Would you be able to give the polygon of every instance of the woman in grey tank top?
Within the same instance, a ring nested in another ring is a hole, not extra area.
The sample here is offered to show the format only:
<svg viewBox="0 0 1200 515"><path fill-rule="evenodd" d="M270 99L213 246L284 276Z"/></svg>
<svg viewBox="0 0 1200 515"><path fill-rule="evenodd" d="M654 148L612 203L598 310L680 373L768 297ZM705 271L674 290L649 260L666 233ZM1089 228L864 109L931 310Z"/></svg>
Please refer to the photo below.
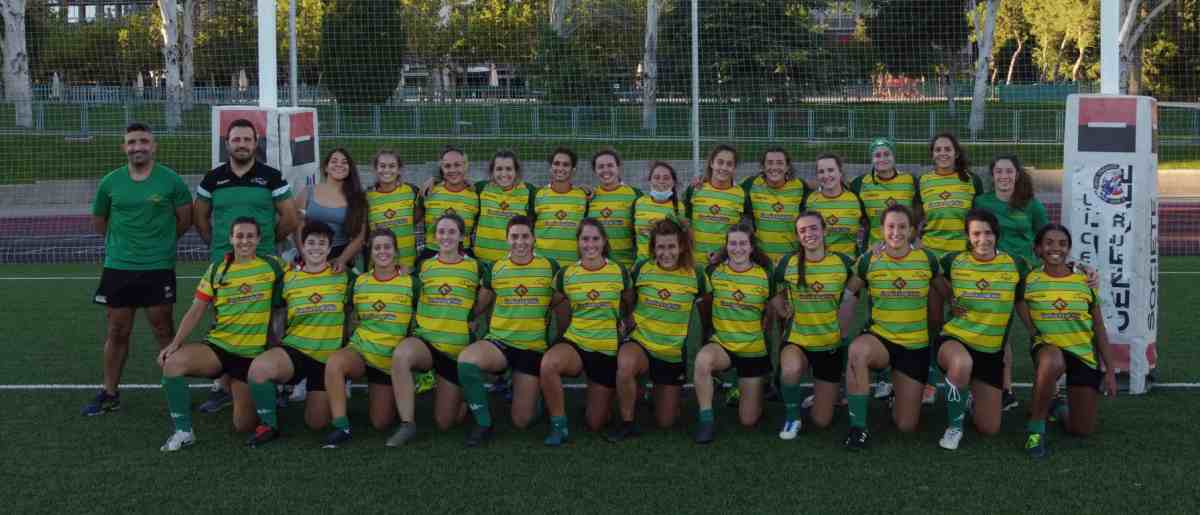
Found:
<svg viewBox="0 0 1200 515"><path fill-rule="evenodd" d="M331 151L321 162L321 177L319 182L301 194L305 217L305 221L318 221L326 223L335 233L331 243L330 262L336 271L351 266L363 244L366 225L367 202L354 161L346 149L340 147Z"/></svg>

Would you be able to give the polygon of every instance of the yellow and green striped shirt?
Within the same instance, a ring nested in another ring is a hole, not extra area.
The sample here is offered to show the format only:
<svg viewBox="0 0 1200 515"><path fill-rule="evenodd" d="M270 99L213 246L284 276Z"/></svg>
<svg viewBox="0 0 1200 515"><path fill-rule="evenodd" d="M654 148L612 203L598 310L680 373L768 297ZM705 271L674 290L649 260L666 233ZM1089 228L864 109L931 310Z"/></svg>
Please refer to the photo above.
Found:
<svg viewBox="0 0 1200 515"><path fill-rule="evenodd" d="M674 270L664 270L653 260L641 260L632 271L632 282L636 292L636 305L633 312L635 328L630 337L641 344L654 358L673 363L681 362L695 300L706 293L704 270L696 268L680 267Z"/></svg>
<svg viewBox="0 0 1200 515"><path fill-rule="evenodd" d="M475 256L486 264L490 265L504 258L508 252L506 228L509 220L518 215L533 216L534 196L537 189L527 183L520 183L505 191L491 181L478 183L475 188L479 194L480 209L474 241Z"/></svg>
<svg viewBox="0 0 1200 515"><path fill-rule="evenodd" d="M685 197L686 213L691 223L694 240L693 253L694 261L698 264L707 264L711 253L718 252L724 244L726 232L740 221L744 213L747 195L746 191L736 185L722 190L706 181L700 189L688 188Z"/></svg>
<svg viewBox="0 0 1200 515"><path fill-rule="evenodd" d="M673 214L681 223L683 219L683 207L673 198L661 204L648 195L639 198L636 202L634 210L637 239L637 256L638 260L652 257L652 249L649 249L650 231L653 224Z"/></svg>
<svg viewBox="0 0 1200 515"><path fill-rule="evenodd" d="M355 280L351 293L351 301L358 324L351 336L349 346L359 352L368 365L390 375L392 358L395 347L408 335L421 285L412 275L398 275L386 281L380 279L371 274L363 274Z"/></svg>
<svg viewBox="0 0 1200 515"><path fill-rule="evenodd" d="M850 186L851 191L857 193L862 201L869 221L869 246L874 247L883 241L882 236L882 222L880 218L884 210L893 205L898 204L914 209L914 203L920 203L920 198L917 193L916 180L912 175L897 171L895 176L890 179L881 179L873 170L854 179Z"/></svg>
<svg viewBox="0 0 1200 515"><path fill-rule="evenodd" d="M845 187L838 196L830 197L818 191L811 192L805 197L800 210L811 210L821 214L825 222L825 243L827 251L836 252L854 256L858 254L859 237L866 221L866 213L862 202L858 195Z"/></svg>
<svg viewBox="0 0 1200 515"><path fill-rule="evenodd" d="M928 324L928 300L931 283L939 270L936 258L933 253L924 249L914 249L902 258L895 258L885 253L877 257L870 253L862 254L856 266L856 275L864 280L867 285L870 300L868 330L876 335L908 349L918 349L927 347L929 343Z"/></svg>
<svg viewBox="0 0 1200 515"><path fill-rule="evenodd" d="M776 291L785 291L792 307L792 321L786 341L813 351L826 351L841 347L842 340L837 315L846 284L852 275L852 259L840 253L826 253L820 260L804 262L804 288L799 287L799 266L802 258L798 252L787 257L776 266L773 276Z"/></svg>
<svg viewBox="0 0 1200 515"><path fill-rule="evenodd" d="M395 234L397 242L396 261L409 269L414 266L416 256L415 233L415 212L418 201L415 186L405 183L386 193L372 189L366 193L369 208L368 215L368 223L369 231L379 228L387 228Z"/></svg>
<svg viewBox="0 0 1200 515"><path fill-rule="evenodd" d="M800 205L808 190L804 182L797 179L788 180L779 188L772 188L761 174L743 181L742 187L747 193L745 210L752 215L755 228L755 237L758 245L776 265L784 258L799 249L794 222L800 211Z"/></svg>
<svg viewBox="0 0 1200 515"><path fill-rule="evenodd" d="M346 273L334 273L328 264L324 270L314 273L306 272L299 268L293 268L286 273L282 290L282 297L287 306L287 331L282 340L284 344L292 347L323 363L334 352L342 346L347 299L350 279Z"/></svg>
<svg viewBox="0 0 1200 515"><path fill-rule="evenodd" d="M982 261L968 251L947 254L941 261L940 272L950 283L953 295L953 307L950 318L941 332L981 352L993 353L1001 351L1016 299L1021 297L1024 277L1029 273L1023 260L1000 251L990 260Z"/></svg>
<svg viewBox="0 0 1200 515"><path fill-rule="evenodd" d="M968 181L961 181L957 174L941 175L936 170L928 172L921 176L918 183L919 193L924 214L924 227L921 241L923 247L932 251L940 256L946 253L966 250L965 217L968 211L973 207L974 199L983 192L982 183L978 177L968 171Z"/></svg>
<svg viewBox="0 0 1200 515"><path fill-rule="evenodd" d="M227 270L225 261L217 261L211 264L200 280L195 295L196 299L212 303L214 309L213 326L206 337L207 341L235 355L252 358L265 351L272 306L279 302L283 283L282 266L275 257L257 256L250 261L243 263L231 262Z"/></svg>
<svg viewBox="0 0 1200 515"><path fill-rule="evenodd" d="M589 270L579 261L562 269L556 279L556 290L564 294L570 303L572 316L564 337L584 350L615 356L618 348L618 324L621 315L620 306L622 293L630 287L629 274L623 266L613 260L606 260L605 265L596 270Z"/></svg>
<svg viewBox="0 0 1200 515"><path fill-rule="evenodd" d="M435 235L436 230L435 223L445 213L457 214L464 219L465 231L462 244L464 248L470 248L472 244L471 239L479 212L479 197L475 190L469 185L465 184L462 190L456 192L448 189L443 182L433 185L426 197L421 201L424 209L425 237L424 248L436 251L439 250Z"/></svg>
<svg viewBox="0 0 1200 515"><path fill-rule="evenodd" d="M732 354L743 357L761 357L767 354L766 341L762 323L765 306L774 293L769 272L756 264L742 272L737 272L726 262L711 268L707 276L708 283L712 291L712 321L714 330L713 341Z"/></svg>
<svg viewBox="0 0 1200 515"><path fill-rule="evenodd" d="M636 256L634 226L634 204L642 194L640 190L621 183L617 188L610 191L598 186L592 193L588 206L588 217L597 218L604 227L611 249L611 258L627 268L632 266Z"/></svg>
<svg viewBox="0 0 1200 515"><path fill-rule="evenodd" d="M511 347L540 352L544 352L548 347L546 337L549 306L554 293L554 279L560 269L554 260L536 254L531 261L524 265L518 265L508 258L503 259L494 265L491 272L491 283L496 295L491 317L489 331L485 339L501 342Z"/></svg>
<svg viewBox="0 0 1200 515"><path fill-rule="evenodd" d="M1095 368L1099 365L1094 352L1093 337L1092 309L1098 298L1097 292L1088 286L1086 276L1081 273L1073 273L1064 277L1055 277L1048 274L1042 268L1028 274L1024 291L1024 299L1028 306L1034 325L1038 332L1033 339L1033 345L1046 344L1053 345L1076 356L1090 367Z"/></svg>
<svg viewBox="0 0 1200 515"><path fill-rule="evenodd" d="M454 264L444 263L437 257L423 261L419 271L420 292L415 319L416 327L413 334L428 343L435 349L455 359L470 342L469 322L479 288L489 288L490 279L488 265L468 256L464 256L462 261Z"/></svg>
<svg viewBox="0 0 1200 515"><path fill-rule="evenodd" d="M536 249L539 253L560 263L569 263L579 260L576 237L576 232L580 222L587 213L588 203L586 191L575 186L565 193L555 192L552 187L546 186L537 190L534 202L534 212L536 219L534 231Z"/></svg>

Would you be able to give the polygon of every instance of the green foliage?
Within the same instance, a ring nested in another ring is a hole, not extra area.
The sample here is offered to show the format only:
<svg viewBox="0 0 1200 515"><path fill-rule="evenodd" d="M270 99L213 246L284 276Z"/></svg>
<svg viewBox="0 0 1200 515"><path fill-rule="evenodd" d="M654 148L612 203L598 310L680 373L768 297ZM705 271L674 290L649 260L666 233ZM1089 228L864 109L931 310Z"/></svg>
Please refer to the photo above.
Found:
<svg viewBox="0 0 1200 515"><path fill-rule="evenodd" d="M340 103L357 104L378 104L386 102L398 85L405 49L405 36L398 3L371 0L334 0L327 4L323 21L320 54L321 84L327 88Z"/></svg>
<svg viewBox="0 0 1200 515"><path fill-rule="evenodd" d="M542 92L547 103L565 105L596 105L610 103L614 100L607 88L603 67L591 61L586 53L580 51L574 40L561 37L548 24L539 32L539 41L533 62L525 71L530 74L531 85Z"/></svg>
<svg viewBox="0 0 1200 515"><path fill-rule="evenodd" d="M1200 0L1175 0L1175 4L1160 16L1156 32L1142 37L1150 37L1144 44L1143 57L1145 64L1143 70L1147 92L1161 100L1195 102L1200 100L1200 85L1197 80L1200 75Z"/></svg>
<svg viewBox="0 0 1200 515"><path fill-rule="evenodd" d="M319 77L319 55L321 43L321 30L325 6L323 0L296 0L296 22L298 74L301 83L315 84ZM288 78L290 43L288 32L288 1L278 1L276 23L277 28L278 76L282 80Z"/></svg>
<svg viewBox="0 0 1200 515"><path fill-rule="evenodd" d="M210 0L216 2L215 11L198 19L196 25L196 37L194 54L195 78L198 83L206 82L216 86L229 86L235 76L244 70L253 84L253 75L257 70L257 22L252 10L247 8L244 2L237 0Z"/></svg>
<svg viewBox="0 0 1200 515"><path fill-rule="evenodd" d="M866 19L866 32L884 70L894 75L923 76L944 75L959 66L960 52L968 43L970 31L964 11L964 3L960 0L910 0L880 2L875 15Z"/></svg>
<svg viewBox="0 0 1200 515"><path fill-rule="evenodd" d="M533 61L527 70L533 87L545 93L546 100L552 103L581 105L614 103L614 91L627 90L633 86L638 64L642 61L645 24L645 0L586 0L576 4L563 35L556 34L548 24L542 26L539 31Z"/></svg>

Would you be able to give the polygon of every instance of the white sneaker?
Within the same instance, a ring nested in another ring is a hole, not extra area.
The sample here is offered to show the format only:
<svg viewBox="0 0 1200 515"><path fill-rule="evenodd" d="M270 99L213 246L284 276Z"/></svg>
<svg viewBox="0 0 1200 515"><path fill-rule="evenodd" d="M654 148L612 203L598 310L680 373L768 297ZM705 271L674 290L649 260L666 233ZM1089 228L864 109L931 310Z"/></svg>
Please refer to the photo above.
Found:
<svg viewBox="0 0 1200 515"><path fill-rule="evenodd" d="M802 424L800 419L790 420L786 421L779 433L779 437L783 440L792 440L796 438L801 429Z"/></svg>
<svg viewBox="0 0 1200 515"><path fill-rule="evenodd" d="M815 395L809 395L802 401L801 406L802 409L810 409L814 405Z"/></svg>
<svg viewBox="0 0 1200 515"><path fill-rule="evenodd" d="M172 452L180 450L185 447L190 446L195 443L195 439L194 432L190 431L182 431L176 430L160 448L160 451L167 452Z"/></svg>
<svg viewBox="0 0 1200 515"><path fill-rule="evenodd" d="M288 397L289 402L302 402L306 400L307 394L307 379L302 380L293 387L291 393Z"/></svg>
<svg viewBox="0 0 1200 515"><path fill-rule="evenodd" d="M951 450L956 450L963 436L963 432L961 429L952 427L946 429L943 436L939 442L939 446L944 449Z"/></svg>
<svg viewBox="0 0 1200 515"><path fill-rule="evenodd" d="M881 381L875 385L874 396L875 399L884 399L891 395L893 391L893 387L891 382L885 381Z"/></svg>

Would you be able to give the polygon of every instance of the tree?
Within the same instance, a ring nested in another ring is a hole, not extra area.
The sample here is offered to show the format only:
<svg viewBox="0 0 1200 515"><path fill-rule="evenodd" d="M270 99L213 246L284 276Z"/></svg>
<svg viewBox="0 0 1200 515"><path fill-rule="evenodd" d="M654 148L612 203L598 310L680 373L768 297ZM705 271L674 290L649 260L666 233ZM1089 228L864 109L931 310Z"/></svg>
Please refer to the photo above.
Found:
<svg viewBox="0 0 1200 515"><path fill-rule="evenodd" d="M969 129L974 139L983 128L988 72L992 49L999 0L988 0L980 5L985 12L975 11L974 25L977 29L976 40L978 47L978 56L976 62L975 76L971 108L969 119Z"/></svg>
<svg viewBox="0 0 1200 515"><path fill-rule="evenodd" d="M1013 79L1014 71L1017 62L1030 36L1030 26L1024 15L1024 10L1022 6L1025 0L1008 0L999 3L992 48L994 52L1004 47L1007 42L1014 42L1015 47L1009 59L1005 79L1005 84L1011 84Z"/></svg>
<svg viewBox="0 0 1200 515"><path fill-rule="evenodd" d="M212 85L229 85L231 78L236 76L242 71L255 72L257 65L257 21L252 12L242 0L208 0L208 6L205 17L198 18L196 44L194 56L197 76Z"/></svg>
<svg viewBox="0 0 1200 515"><path fill-rule="evenodd" d="M14 103L16 127L32 128L32 86L31 82L25 32L26 0L3 0L0 9L4 22L4 47L3 51L4 65L3 77L6 101Z"/></svg>
<svg viewBox="0 0 1200 515"><path fill-rule="evenodd" d="M193 90L195 79L194 52L195 44L195 18L197 9L196 0L182 0L182 10L180 16L181 31L179 48L180 52L181 95L183 100L183 108L188 111L192 108L194 99Z"/></svg>
<svg viewBox="0 0 1200 515"><path fill-rule="evenodd" d="M561 35L548 23L539 30L531 66L525 70L534 86L545 93L545 99L553 104L596 105L608 104L614 102L613 87L632 87L636 67L644 57L643 40L631 37L614 37L614 34L642 34L645 18L643 0L576 0L568 14Z"/></svg>
<svg viewBox="0 0 1200 515"><path fill-rule="evenodd" d="M1143 74L1144 85L1147 92L1162 101L1195 101L1200 99L1200 86L1196 79L1200 74L1200 0L1177 0L1165 15L1163 21L1145 44Z"/></svg>
<svg viewBox="0 0 1200 515"><path fill-rule="evenodd" d="M1119 82L1122 93L1138 95L1140 89L1142 57L1141 48L1141 37L1157 18L1171 4L1172 0L1147 1L1144 6L1142 0L1121 0L1121 29L1118 35L1118 41L1120 56L1120 77Z"/></svg>
<svg viewBox="0 0 1200 515"><path fill-rule="evenodd" d="M660 7L660 0L647 0L646 13L646 22L643 64L641 81L643 98L643 128L651 134L655 133L657 126L656 108L658 71L657 60L658 38L658 22Z"/></svg>
<svg viewBox="0 0 1200 515"><path fill-rule="evenodd" d="M970 31L961 0L910 0L883 2L879 4L875 15L866 19L867 33L878 55L879 62L886 71L894 75L946 77L956 67L960 52L969 42Z"/></svg>
<svg viewBox="0 0 1200 515"><path fill-rule="evenodd" d="M394 93L401 71L405 49L405 34L397 3L369 0L333 0L327 6L326 15L323 19L320 65L323 83L339 103L352 104L380 104L386 102Z"/></svg>
<svg viewBox="0 0 1200 515"><path fill-rule="evenodd" d="M181 125L181 88L179 54L178 21L179 14L176 0L159 0L159 7L162 15L163 25L162 31L163 41L162 53L164 58L166 102L166 124L169 129L173 129Z"/></svg>
<svg viewBox="0 0 1200 515"><path fill-rule="evenodd" d="M325 6L323 0L296 0L296 29L298 72L299 82L315 84L319 78L319 55L321 44L321 29ZM276 3L278 8L276 20L277 27L286 28L288 24L288 1L280 0ZM277 46L280 56L288 55L290 51L290 39L286 30L278 30ZM281 58L279 62L279 77L287 77L289 64L287 59Z"/></svg>

